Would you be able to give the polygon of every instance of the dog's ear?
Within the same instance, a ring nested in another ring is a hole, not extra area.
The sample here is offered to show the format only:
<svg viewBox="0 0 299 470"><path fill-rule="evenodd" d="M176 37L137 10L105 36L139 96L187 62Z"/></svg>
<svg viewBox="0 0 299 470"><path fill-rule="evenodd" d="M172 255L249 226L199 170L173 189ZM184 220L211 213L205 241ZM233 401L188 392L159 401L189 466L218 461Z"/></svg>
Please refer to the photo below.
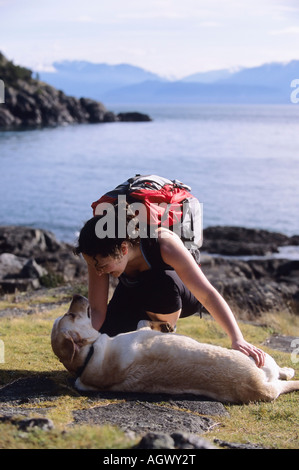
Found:
<svg viewBox="0 0 299 470"><path fill-rule="evenodd" d="M68 330L63 333L64 342L63 340L64 357L69 361L72 362L77 351L78 352L79 352L81 347L85 344L86 344L86 340L83 339L78 332L70 331Z"/></svg>

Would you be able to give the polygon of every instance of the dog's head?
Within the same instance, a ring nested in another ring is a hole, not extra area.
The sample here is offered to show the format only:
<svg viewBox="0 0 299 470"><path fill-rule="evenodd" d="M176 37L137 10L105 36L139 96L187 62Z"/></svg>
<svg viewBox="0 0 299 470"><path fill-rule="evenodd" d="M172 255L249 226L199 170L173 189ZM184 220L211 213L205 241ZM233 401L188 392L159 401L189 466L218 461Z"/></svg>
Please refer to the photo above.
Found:
<svg viewBox="0 0 299 470"><path fill-rule="evenodd" d="M80 357L80 353L83 347L94 342L100 334L92 327L90 315L90 308L88 300L84 297L80 295L74 295L71 303L69 309L66 314L56 319L53 326L51 336L51 343L53 351L55 354L63 364L70 372L75 373L81 365L82 360Z"/></svg>

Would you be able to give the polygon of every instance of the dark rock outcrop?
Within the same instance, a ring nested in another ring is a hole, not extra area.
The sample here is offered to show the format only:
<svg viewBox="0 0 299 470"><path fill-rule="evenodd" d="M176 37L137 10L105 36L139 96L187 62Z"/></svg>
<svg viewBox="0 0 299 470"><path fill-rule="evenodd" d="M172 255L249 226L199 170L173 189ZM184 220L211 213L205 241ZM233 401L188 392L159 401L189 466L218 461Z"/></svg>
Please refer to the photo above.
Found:
<svg viewBox="0 0 299 470"><path fill-rule="evenodd" d="M145 122L152 121L152 119L147 115L142 113L136 112L127 112L125 113L119 113L117 116L118 120L124 122Z"/></svg>
<svg viewBox="0 0 299 470"><path fill-rule="evenodd" d="M220 293L230 305L237 315L252 320L257 317L268 311L289 311L299 315L299 275L296 268L298 261L291 261L284 259L252 259L245 261L235 258L224 258L206 255L202 255L202 260L201 267L204 273L212 284ZM287 273L284 276L280 273Z"/></svg>
<svg viewBox="0 0 299 470"><path fill-rule="evenodd" d="M276 232L271 232L266 230L229 226L215 226L204 229L203 245L202 249L207 252L231 256L239 256L254 255L261 256L278 252L278 248L282 246L295 245L299 245L299 236L288 237L287 235Z"/></svg>
<svg viewBox="0 0 299 470"><path fill-rule="evenodd" d="M135 448L138 449L217 449L217 447L207 440L194 434L185 432L178 431L170 434L168 433L164 433L150 432L145 435L138 444Z"/></svg>
<svg viewBox="0 0 299 470"><path fill-rule="evenodd" d="M29 289L34 289L44 286L51 286L63 283L63 282L81 278L86 272L86 266L84 261L80 258L73 255L72 246L57 240L52 232L43 230L19 226L4 226L0 228L0 289L3 292L25 291Z"/></svg>
<svg viewBox="0 0 299 470"><path fill-rule="evenodd" d="M51 86L32 77L32 71L26 68L17 66L6 59L0 52L0 79L3 80L5 87L5 102L0 105L0 129L13 128L31 128L69 124L82 123L99 123L123 121L150 121L149 116L138 113L122 113L118 116L114 113L107 110L105 106L100 102L87 98L77 98L65 95L62 91L58 90Z"/></svg>
<svg viewBox="0 0 299 470"><path fill-rule="evenodd" d="M32 127L56 126L58 125L80 123L96 123L107 122L106 115L109 115L109 121L117 121L117 116L112 116L102 103L87 99L78 99L66 96L63 92L56 89L44 83L32 79L29 83L19 80L14 88L6 84L5 93L5 103L0 106L0 127L4 128L11 127Z"/></svg>

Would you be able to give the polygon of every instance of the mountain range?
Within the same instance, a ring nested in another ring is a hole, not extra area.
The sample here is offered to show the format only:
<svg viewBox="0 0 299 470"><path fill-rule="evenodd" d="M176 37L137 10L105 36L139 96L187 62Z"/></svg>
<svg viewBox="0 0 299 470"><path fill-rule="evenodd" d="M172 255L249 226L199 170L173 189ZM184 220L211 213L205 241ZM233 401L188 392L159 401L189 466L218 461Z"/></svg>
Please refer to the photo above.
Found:
<svg viewBox="0 0 299 470"><path fill-rule="evenodd" d="M138 67L127 64L112 65L104 64L97 64L85 61L65 61L53 63L53 71L49 72L44 71L36 72L39 79L46 82L68 94L77 97L86 96L109 104L160 103L223 103L290 104L291 84L292 80L299 79L299 59L286 63L271 63L251 68L244 68L232 71L226 69L194 74L179 80L171 80Z"/></svg>

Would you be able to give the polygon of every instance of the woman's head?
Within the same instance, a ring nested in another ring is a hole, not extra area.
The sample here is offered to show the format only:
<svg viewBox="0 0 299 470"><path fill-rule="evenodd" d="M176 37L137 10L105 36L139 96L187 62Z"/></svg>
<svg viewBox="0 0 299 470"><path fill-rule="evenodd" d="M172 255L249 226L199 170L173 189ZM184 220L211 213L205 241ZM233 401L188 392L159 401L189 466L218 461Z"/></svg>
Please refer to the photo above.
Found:
<svg viewBox="0 0 299 470"><path fill-rule="evenodd" d="M113 231L109 234L109 227L107 227L107 214L93 217L87 221L81 230L78 239L78 243L74 250L75 254L83 254L93 257L99 255L104 258L110 256L116 258L121 255L121 247L124 242L133 246L139 244L139 238L130 238L125 231L125 233L120 233L117 216L116 215L112 225Z"/></svg>

